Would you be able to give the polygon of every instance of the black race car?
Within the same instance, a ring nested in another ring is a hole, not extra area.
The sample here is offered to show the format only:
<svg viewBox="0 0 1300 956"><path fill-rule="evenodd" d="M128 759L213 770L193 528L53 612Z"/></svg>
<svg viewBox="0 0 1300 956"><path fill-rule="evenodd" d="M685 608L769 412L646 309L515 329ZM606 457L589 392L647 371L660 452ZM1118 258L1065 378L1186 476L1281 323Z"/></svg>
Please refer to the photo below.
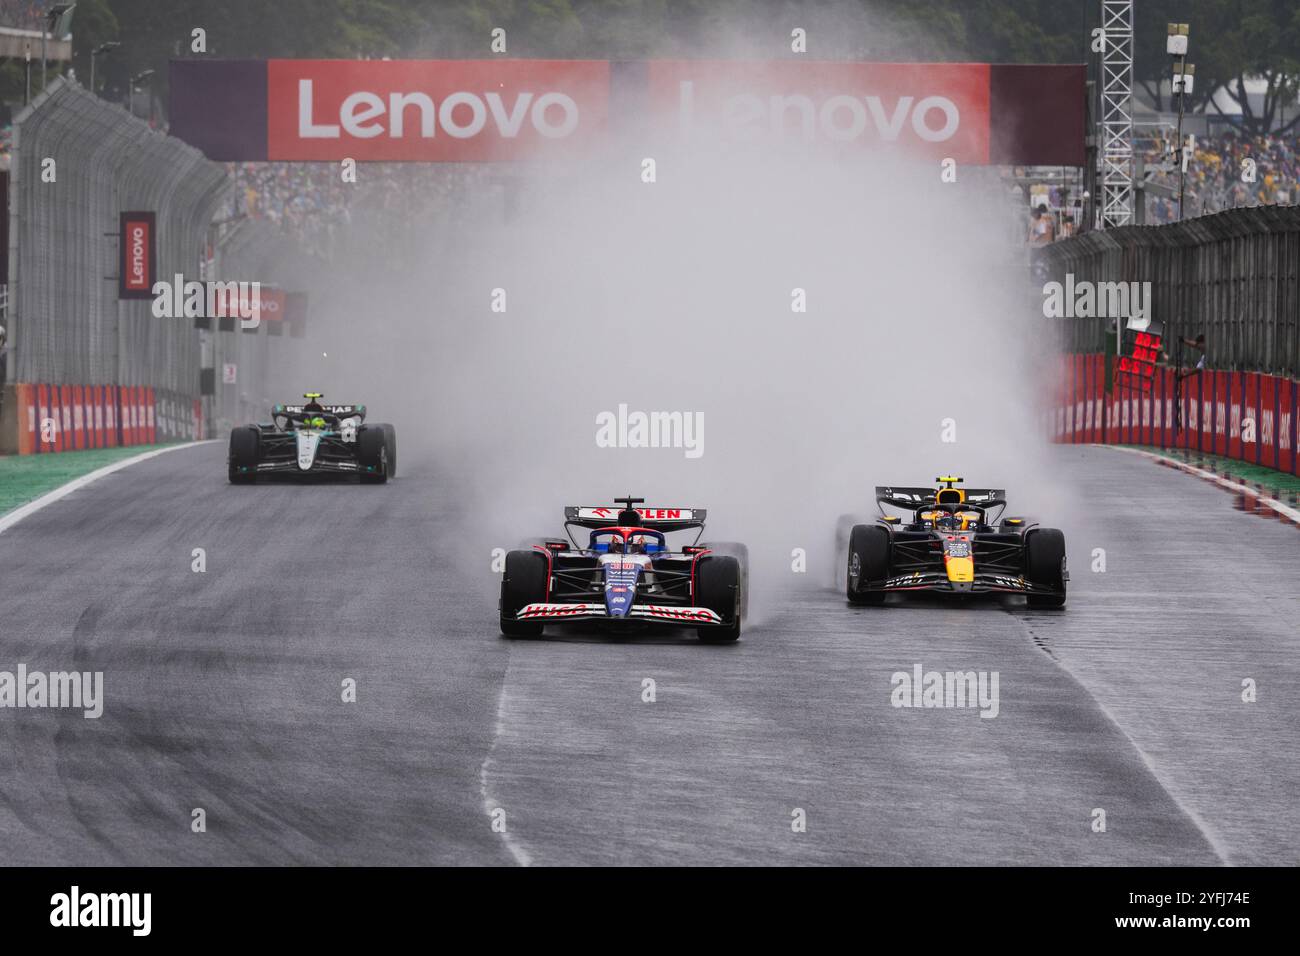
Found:
<svg viewBox="0 0 1300 956"><path fill-rule="evenodd" d="M1005 491L998 489L966 489L955 487L963 478L948 476L937 478L939 488L876 486L876 500L882 514L875 525L856 524L849 535L846 592L851 604L880 605L891 592L927 591L959 595L996 592L1024 594L1030 607L1060 607L1065 604L1068 575L1063 532L1039 526L1019 517L1005 517ZM910 520L885 513L885 505L910 512Z"/></svg>
<svg viewBox="0 0 1300 956"><path fill-rule="evenodd" d="M321 393L305 393L307 403L300 405L274 405L271 422L236 427L231 431L228 460L228 475L230 483L253 483L262 475L355 474L362 483L383 483L396 474L396 435L392 424L365 424L366 409L364 405L320 404Z"/></svg>
<svg viewBox="0 0 1300 956"><path fill-rule="evenodd" d="M702 509L642 507L644 498L620 498L614 507L566 507L565 528L569 539L545 539L527 549L507 553L499 607L501 632L508 637L540 637L544 625L580 621L595 622L617 631L653 624L695 627L702 642L728 642L737 640L746 611L747 549L736 543L699 544L707 511ZM694 543L670 550L665 540L668 533L697 530ZM580 543L572 537L574 527L588 530L588 540Z"/></svg>

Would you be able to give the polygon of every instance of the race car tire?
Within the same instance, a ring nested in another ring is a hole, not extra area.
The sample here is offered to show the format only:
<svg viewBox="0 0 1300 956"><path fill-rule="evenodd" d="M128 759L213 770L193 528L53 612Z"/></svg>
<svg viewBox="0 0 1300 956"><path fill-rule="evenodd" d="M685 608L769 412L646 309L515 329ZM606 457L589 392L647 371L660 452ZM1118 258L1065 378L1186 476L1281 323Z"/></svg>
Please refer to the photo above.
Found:
<svg viewBox="0 0 1300 956"><path fill-rule="evenodd" d="M228 481L233 484L254 484L257 476L256 470L260 455L260 434L256 426L243 426L232 429L230 437L228 460Z"/></svg>
<svg viewBox="0 0 1300 956"><path fill-rule="evenodd" d="M368 424L360 429L357 436L358 449L359 479L362 484L382 484L389 478L386 437L383 428Z"/></svg>
<svg viewBox="0 0 1300 956"><path fill-rule="evenodd" d="M840 575L847 564L852 527L870 520L861 515L847 514L839 515L836 524L834 546L835 559L828 564L829 572L828 586L837 588L844 582Z"/></svg>
<svg viewBox="0 0 1300 956"><path fill-rule="evenodd" d="M1025 537L1025 578L1031 583L1048 587L1060 593L1046 594L1027 594L1028 607L1039 608L1062 607L1066 602L1065 559L1066 555L1064 535L1059 529L1039 528L1028 531Z"/></svg>
<svg viewBox="0 0 1300 956"><path fill-rule="evenodd" d="M382 423L368 426L379 429L383 432L387 461L386 473L388 478L395 478L397 474L397 451L395 427L390 424Z"/></svg>
<svg viewBox="0 0 1300 956"><path fill-rule="evenodd" d="M887 578L890 560L890 536L887 528L870 525L855 525L850 534L846 575L846 596L851 604L869 606L878 606L884 603L886 591L863 591L862 585L875 581L882 581Z"/></svg>
<svg viewBox="0 0 1300 956"><path fill-rule="evenodd" d="M740 561L735 557L730 555L706 555L697 562L695 583L695 605L712 610L722 618L724 624L697 628L697 635L700 641L707 643L728 643L736 641L740 635L742 622L740 610L744 606L743 583Z"/></svg>
<svg viewBox="0 0 1300 956"><path fill-rule="evenodd" d="M544 602L546 598L549 572L549 564L546 556L536 551L525 551L516 550L507 553L501 591L500 608L500 630L505 637L539 637L543 632L543 624L517 621L515 617L520 609L530 604Z"/></svg>
<svg viewBox="0 0 1300 956"><path fill-rule="evenodd" d="M721 541L701 544L717 555L735 557L740 566L740 593L741 597L740 616L742 621L747 620L749 580L749 552L746 544L740 542Z"/></svg>

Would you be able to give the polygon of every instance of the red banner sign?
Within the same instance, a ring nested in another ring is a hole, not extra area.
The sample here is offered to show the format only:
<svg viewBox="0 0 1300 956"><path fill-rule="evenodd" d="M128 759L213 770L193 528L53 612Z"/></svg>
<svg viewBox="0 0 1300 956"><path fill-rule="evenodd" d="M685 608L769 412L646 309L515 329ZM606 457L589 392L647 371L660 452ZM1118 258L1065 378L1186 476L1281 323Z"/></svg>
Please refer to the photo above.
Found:
<svg viewBox="0 0 1300 956"><path fill-rule="evenodd" d="M271 160L446 161L518 160L537 150L569 152L569 146L590 146L604 129L609 112L609 63L604 61L495 60L491 61L396 61L272 60L267 63L267 158Z"/></svg>
<svg viewBox="0 0 1300 956"><path fill-rule="evenodd" d="M120 216L119 254L119 298L130 299L152 299L156 268L155 247L155 214L151 212L122 212Z"/></svg>
<svg viewBox="0 0 1300 956"><path fill-rule="evenodd" d="M959 163L988 164L990 148L990 68L988 64L906 64L783 60L762 62L655 60L648 63L650 104L657 122L688 136L719 135L729 141L769 144L786 142L835 145L870 149L898 146L933 159L951 158Z"/></svg>

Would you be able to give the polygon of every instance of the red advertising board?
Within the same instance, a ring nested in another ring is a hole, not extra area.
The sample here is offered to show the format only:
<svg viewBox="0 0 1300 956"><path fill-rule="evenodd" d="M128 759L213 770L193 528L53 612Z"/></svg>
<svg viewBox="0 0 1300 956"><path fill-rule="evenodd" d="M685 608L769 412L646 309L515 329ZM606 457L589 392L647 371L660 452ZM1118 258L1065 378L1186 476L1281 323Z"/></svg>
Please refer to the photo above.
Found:
<svg viewBox="0 0 1300 956"><path fill-rule="evenodd" d="M119 252L119 298L130 299L152 299L156 267L156 256L155 213L138 211L120 213Z"/></svg>
<svg viewBox="0 0 1300 956"><path fill-rule="evenodd" d="M260 284L256 298L253 294L252 283L247 283L245 287L218 291L214 301L215 315L207 318L220 317L234 317L272 321L282 321L286 318L287 306L287 293L282 289Z"/></svg>
<svg viewBox="0 0 1300 956"><path fill-rule="evenodd" d="M509 60L427 61L331 60L272 60L267 62L267 159L274 161L330 160L463 162L524 159L534 154L570 153L573 147L591 147L604 131L609 111L609 62L603 61Z"/></svg>
<svg viewBox="0 0 1300 956"><path fill-rule="evenodd" d="M796 142L862 149L899 146L932 159L952 158L960 164L988 164L990 144L990 65L838 62L792 60L754 61L651 60L648 64L650 110L658 127L687 136L720 136L723 140L764 144Z"/></svg>

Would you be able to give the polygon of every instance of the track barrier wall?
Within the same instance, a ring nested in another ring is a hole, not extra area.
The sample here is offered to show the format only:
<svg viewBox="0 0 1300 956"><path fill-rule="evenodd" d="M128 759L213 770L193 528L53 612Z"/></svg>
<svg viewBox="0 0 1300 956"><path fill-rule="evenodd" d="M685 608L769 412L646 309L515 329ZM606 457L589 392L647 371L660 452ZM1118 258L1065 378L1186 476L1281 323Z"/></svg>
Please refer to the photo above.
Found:
<svg viewBox="0 0 1300 956"><path fill-rule="evenodd" d="M1176 369L1157 368L1150 391L1117 385L1108 396L1105 391L1105 354L1075 354L1062 357L1051 435L1055 441L1066 443L1134 444L1204 453L1300 475L1300 457L1296 453L1300 432L1300 383L1292 378L1261 373L1208 370L1178 379Z"/></svg>
<svg viewBox="0 0 1300 956"><path fill-rule="evenodd" d="M1113 336L1110 317L1085 316L1055 319L1064 353L1051 434L1060 442L1136 444L1205 453L1300 475L1296 452L1300 411L1300 206L1264 206L1231 210L1170 225L1126 227L1090 233L1051 244L1035 252L1040 275L1065 285L1067 274L1075 283L1150 283L1149 319L1162 323L1166 360L1156 369L1149 392L1135 387L1113 369L1114 391L1105 394L1107 340ZM1193 371L1202 353L1179 343L1205 334L1204 369Z"/></svg>
<svg viewBox="0 0 1300 956"><path fill-rule="evenodd" d="M112 447L118 447L197 439L202 436L202 406L198 398L145 386L80 386L19 383L13 390L18 426L18 453L35 454Z"/></svg>
<svg viewBox="0 0 1300 956"><path fill-rule="evenodd" d="M61 77L16 117L9 188L8 379L16 385L5 390L4 400L16 406L4 414L0 451L39 453L202 437L202 417L196 411L200 387L200 338L192 319L154 317L151 298L119 298L121 213L131 211L152 212L153 277L170 280L175 273L198 279L213 219L232 189L225 169L174 137L168 136Z"/></svg>

